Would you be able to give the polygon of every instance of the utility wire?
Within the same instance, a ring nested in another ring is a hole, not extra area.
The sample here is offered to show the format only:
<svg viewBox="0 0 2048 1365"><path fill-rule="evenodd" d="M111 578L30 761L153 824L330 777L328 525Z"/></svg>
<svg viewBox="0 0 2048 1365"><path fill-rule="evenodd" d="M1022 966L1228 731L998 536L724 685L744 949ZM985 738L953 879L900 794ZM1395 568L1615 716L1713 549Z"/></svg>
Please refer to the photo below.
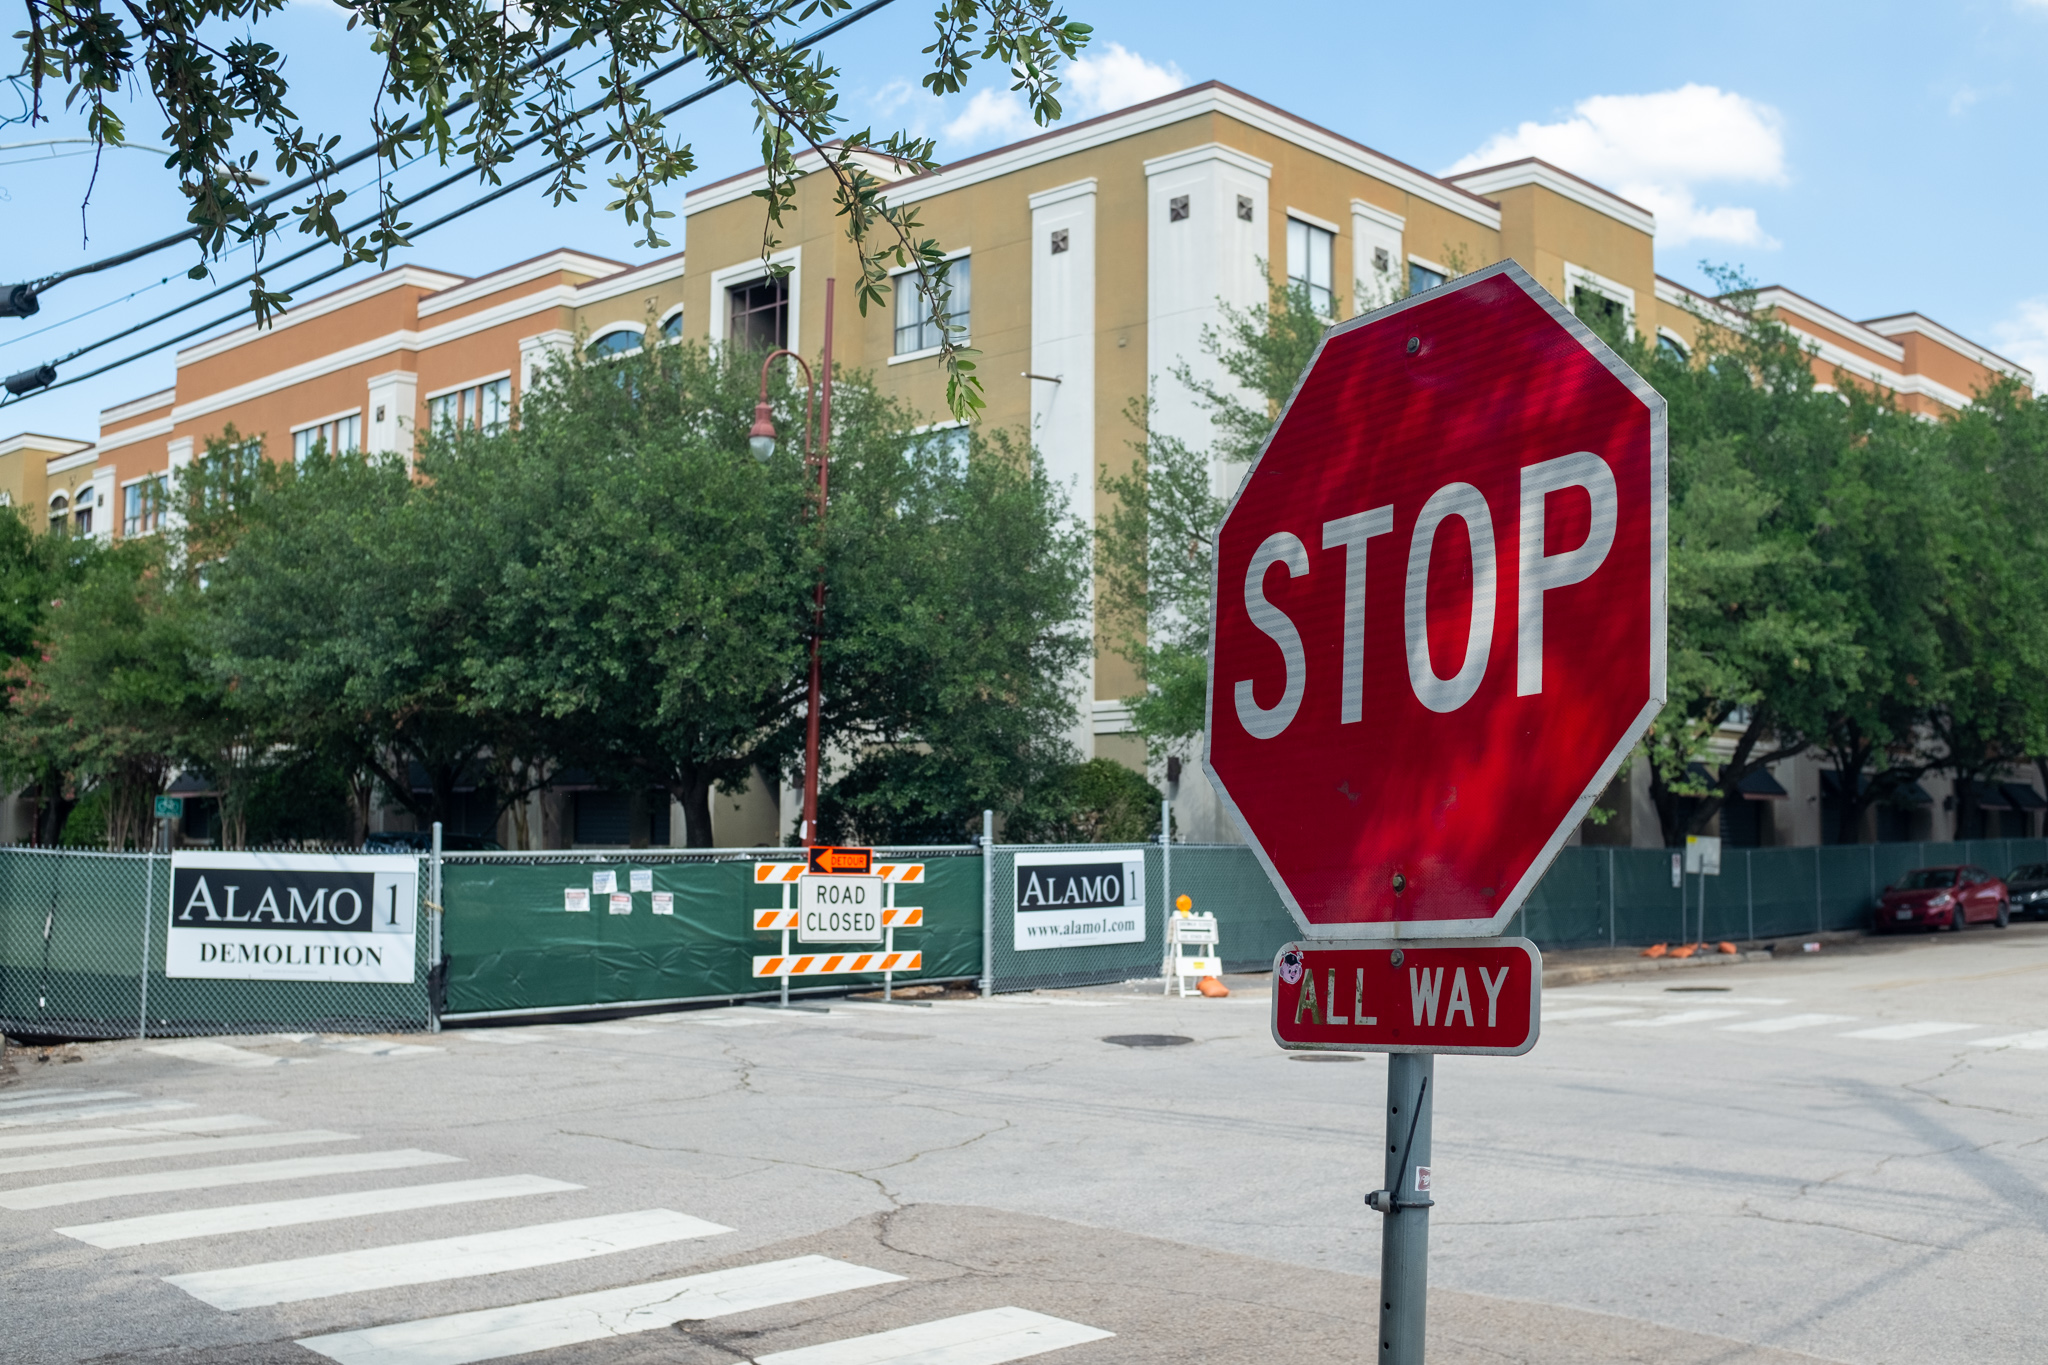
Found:
<svg viewBox="0 0 2048 1365"><path fill-rule="evenodd" d="M0 408L104 374L173 345L245 316L247 310L239 309L83 373L0 398ZM609 133L581 144L572 156L556 158L533 172L457 208L411 233L416 238L528 185L567 164L575 156L587 156L618 140L618 134ZM893 2L889 0L872 0L867 4L796 40L791 50L800 51L831 36ZM667 117L738 82L739 77L729 75L656 111L656 117ZM308 277L289 287L292 294L350 268L355 262L344 262ZM108 336L61 359L69 360L154 324L146 323ZM416 198L435 192L429 189ZM454 178L467 176L467 170ZM445 187L446 180L434 189Z"/></svg>
<svg viewBox="0 0 2048 1365"><path fill-rule="evenodd" d="M30 288L38 294L62 282L115 267L199 237L204 229L194 227L99 260L48 275L34 281ZM316 174L305 176L249 205L252 210L265 208L358 163L379 152L386 143L379 141L360 149ZM513 74L515 79L529 74L573 49L578 43L580 32L530 61ZM459 112L476 101L473 93L466 93L441 112L443 118ZM415 135L426 126L428 116L422 115L394 137L394 141Z"/></svg>

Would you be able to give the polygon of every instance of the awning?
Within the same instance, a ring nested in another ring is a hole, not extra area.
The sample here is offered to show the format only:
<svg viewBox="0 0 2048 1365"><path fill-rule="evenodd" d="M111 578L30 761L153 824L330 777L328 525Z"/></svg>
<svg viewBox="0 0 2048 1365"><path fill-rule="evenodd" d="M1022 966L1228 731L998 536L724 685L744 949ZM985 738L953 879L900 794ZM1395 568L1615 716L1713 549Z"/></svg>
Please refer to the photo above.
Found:
<svg viewBox="0 0 2048 1365"><path fill-rule="evenodd" d="M1980 780L1972 780L1969 785L1971 802L1979 809L1994 811L2009 811L2017 808L2006 795L2006 789L1997 784Z"/></svg>
<svg viewBox="0 0 2048 1365"><path fill-rule="evenodd" d="M1889 804L1896 806L1912 806L1933 805L1933 797L1916 781L1906 783L1893 791L1886 799Z"/></svg>
<svg viewBox="0 0 2048 1365"><path fill-rule="evenodd" d="M2024 811L2048 809L2048 802L2030 784L2020 783L2006 783L2001 785L2013 809Z"/></svg>
<svg viewBox="0 0 2048 1365"><path fill-rule="evenodd" d="M1767 768L1759 768L1746 775L1738 785L1738 791L1744 799L1761 801L1784 800L1789 799L1789 793L1772 775Z"/></svg>

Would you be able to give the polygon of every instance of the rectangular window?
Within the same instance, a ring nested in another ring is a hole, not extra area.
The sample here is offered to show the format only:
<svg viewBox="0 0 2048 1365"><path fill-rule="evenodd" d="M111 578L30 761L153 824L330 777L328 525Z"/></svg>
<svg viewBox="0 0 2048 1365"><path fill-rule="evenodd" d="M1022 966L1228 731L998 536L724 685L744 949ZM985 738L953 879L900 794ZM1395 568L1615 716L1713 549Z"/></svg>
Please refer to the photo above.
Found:
<svg viewBox="0 0 2048 1365"><path fill-rule="evenodd" d="M788 282L786 276L758 280L728 289L728 317L727 340L730 345L757 352L766 352L786 347L788 334Z"/></svg>
<svg viewBox="0 0 2048 1365"><path fill-rule="evenodd" d="M1408 267L1408 285L1410 295L1419 294L1440 286L1446 282L1446 274L1411 261Z"/></svg>
<svg viewBox="0 0 2048 1365"><path fill-rule="evenodd" d="M293 454L295 462L303 462L319 448L331 455L354 452L359 449L360 414L352 413L345 416L294 431L293 436Z"/></svg>
<svg viewBox="0 0 2048 1365"><path fill-rule="evenodd" d="M429 429L437 432L457 429L478 430L490 435L504 430L510 420L510 376L473 385L431 398L427 402Z"/></svg>
<svg viewBox="0 0 2048 1365"><path fill-rule="evenodd" d="M123 537L132 537L152 533L162 528L165 483L163 475L130 483L123 491Z"/></svg>
<svg viewBox="0 0 2048 1365"><path fill-rule="evenodd" d="M931 315L913 272L897 274L893 282L896 300L894 354L905 355L932 349L942 344L945 335ZM946 316L956 343L965 343L971 316L971 258L962 257L950 261L946 284Z"/></svg>
<svg viewBox="0 0 2048 1365"><path fill-rule="evenodd" d="M1582 285L1574 286L1572 305L1574 314L1590 325L1616 331L1625 324L1626 308L1622 302Z"/></svg>
<svg viewBox="0 0 2048 1365"><path fill-rule="evenodd" d="M1313 224L1291 218L1287 222L1287 269L1290 288L1306 290L1316 315L1323 317L1334 317L1333 276L1334 234Z"/></svg>

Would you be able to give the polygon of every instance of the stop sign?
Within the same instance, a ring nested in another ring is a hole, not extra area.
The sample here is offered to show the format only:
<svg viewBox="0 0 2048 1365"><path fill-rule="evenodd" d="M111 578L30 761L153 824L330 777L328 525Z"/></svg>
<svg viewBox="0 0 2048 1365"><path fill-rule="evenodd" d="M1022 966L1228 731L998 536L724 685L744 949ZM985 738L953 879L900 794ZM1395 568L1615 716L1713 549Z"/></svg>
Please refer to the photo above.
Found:
<svg viewBox="0 0 2048 1365"><path fill-rule="evenodd" d="M1318 938L1498 934L1649 725L1665 697L1666 421L1664 400L1512 260L1332 329L1228 508L1217 538L1205 768L1306 934Z"/></svg>

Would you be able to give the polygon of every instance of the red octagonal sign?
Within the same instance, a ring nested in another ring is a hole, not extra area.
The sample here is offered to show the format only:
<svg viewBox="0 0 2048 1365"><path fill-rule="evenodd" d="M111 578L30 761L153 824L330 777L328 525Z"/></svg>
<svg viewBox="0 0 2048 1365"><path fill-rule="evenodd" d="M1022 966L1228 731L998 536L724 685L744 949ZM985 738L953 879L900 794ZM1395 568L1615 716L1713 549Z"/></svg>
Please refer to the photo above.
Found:
<svg viewBox="0 0 2048 1365"><path fill-rule="evenodd" d="M1663 705L1666 613L1666 417L1664 400L1512 260L1332 329L1231 503L1218 534L1205 767L1307 936L1339 938L1498 934Z"/></svg>

